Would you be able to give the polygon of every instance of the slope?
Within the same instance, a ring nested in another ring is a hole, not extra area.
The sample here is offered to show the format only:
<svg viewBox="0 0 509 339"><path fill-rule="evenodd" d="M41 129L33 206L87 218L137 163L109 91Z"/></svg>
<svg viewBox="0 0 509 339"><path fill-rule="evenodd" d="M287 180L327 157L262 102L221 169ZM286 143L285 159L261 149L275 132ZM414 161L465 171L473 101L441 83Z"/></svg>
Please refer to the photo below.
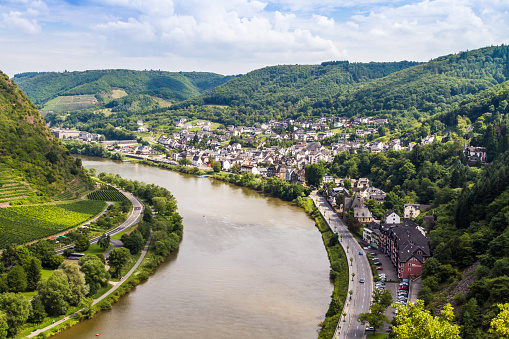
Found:
<svg viewBox="0 0 509 339"><path fill-rule="evenodd" d="M21 173L33 189L37 190L37 196L43 199L64 189L66 184L78 178L87 181L86 176L81 168L62 145L49 131L43 119L34 106L28 99L6 75L0 72L0 161L5 167L17 170L16 173Z"/></svg>
<svg viewBox="0 0 509 339"><path fill-rule="evenodd" d="M145 94L173 101L178 101L190 98L225 82L231 78L229 77L213 73L191 72L139 71L118 69L116 70L92 70L81 72L60 72L26 73L16 74L13 79L32 101L40 107L50 100L58 96L83 95L96 95L98 100L103 101L115 89L123 89L128 95L135 94Z"/></svg>
<svg viewBox="0 0 509 339"><path fill-rule="evenodd" d="M443 56L423 64L406 62L396 63L384 63L352 64L347 62L325 63L318 66L282 66L270 67L251 72L192 99L173 106L172 110L187 109L210 104L225 105L232 109L220 116L221 122L238 124L253 121L264 121L275 118L299 118L324 115L365 116L389 118L402 129L410 126L413 122L421 117L427 117L449 108L471 95L477 93L509 79L509 47L502 45Z"/></svg>

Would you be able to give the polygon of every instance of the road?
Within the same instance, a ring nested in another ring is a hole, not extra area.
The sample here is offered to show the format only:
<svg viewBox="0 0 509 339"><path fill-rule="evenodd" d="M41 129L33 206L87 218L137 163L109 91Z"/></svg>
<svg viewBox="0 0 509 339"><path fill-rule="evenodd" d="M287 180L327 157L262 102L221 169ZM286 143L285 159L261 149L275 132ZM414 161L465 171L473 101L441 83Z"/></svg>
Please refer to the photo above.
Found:
<svg viewBox="0 0 509 339"><path fill-rule="evenodd" d="M373 276L365 251L351 234L344 223L336 214L324 197L318 195L315 190L311 195L315 204L333 232L337 233L340 237L339 240L346 254L349 265L349 290L353 290L351 301L348 296L344 310L347 314L346 318L342 317L338 324L334 338L365 338L366 334L365 330L366 326L357 321L360 313L368 313L374 286ZM360 279L364 279L365 283L360 283ZM352 279L352 272L356 275ZM353 258L352 263L349 258ZM362 251L362 255L358 254Z"/></svg>
<svg viewBox="0 0 509 339"><path fill-rule="evenodd" d="M117 189L123 193L133 204L133 208L129 216L121 225L107 233L111 235L118 233L125 229L130 227L139 221L143 212L143 206L139 200L130 193L117 187ZM152 235L152 230L146 242L145 248L142 251L138 260L128 273L122 278L122 281L117 283L109 290L99 298L94 300L92 304L93 305L97 304L112 293L126 281L138 267L143 260L148 250ZM74 317L84 309L80 309L80 310L46 327L33 332L26 337L31 338L52 328ZM96 243L99 238L98 236L90 241L92 243ZM56 252L59 254L63 253L64 249Z"/></svg>
<svg viewBox="0 0 509 339"><path fill-rule="evenodd" d="M137 223L141 219L141 215L143 212L143 206L141 202L133 195L129 192L122 189L118 187L115 188L125 195L131 202L133 206L130 214L127 218L122 224L115 228L105 233L111 236L124 230L128 228ZM91 244L97 243L101 235L90 240ZM66 247L55 252L58 254L63 254L64 250L70 247Z"/></svg>

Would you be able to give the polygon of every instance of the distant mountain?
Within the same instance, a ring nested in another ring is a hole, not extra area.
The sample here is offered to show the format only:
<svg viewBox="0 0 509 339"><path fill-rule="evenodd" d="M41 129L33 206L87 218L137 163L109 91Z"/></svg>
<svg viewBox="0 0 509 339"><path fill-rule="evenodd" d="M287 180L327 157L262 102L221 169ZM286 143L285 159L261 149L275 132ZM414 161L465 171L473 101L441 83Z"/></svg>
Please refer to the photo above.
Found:
<svg viewBox="0 0 509 339"><path fill-rule="evenodd" d="M427 117L451 107L471 95L482 91L509 79L509 46L495 46L441 57L422 64L409 62L391 63L361 63L335 62L312 66L276 66L254 71L232 80L197 97L172 106L172 110L207 105L223 105L232 109L214 114L222 123L242 123L289 117L296 118L327 115L354 116L369 116L389 118L405 127L411 126L412 122L421 117Z"/></svg>
<svg viewBox="0 0 509 339"><path fill-rule="evenodd" d="M233 77L211 73L195 72L140 71L117 69L119 70L92 70L81 72L48 72L38 73L34 72L17 74L12 78L18 85L35 104L41 107L50 100L58 96L85 95L95 95L99 100L106 99L115 90L123 90L128 95L144 94L175 102L191 98L228 81Z"/></svg>
<svg viewBox="0 0 509 339"><path fill-rule="evenodd" d="M70 155L68 151L62 146L59 140L54 138L47 128L44 120L36 108L9 77L0 71L0 160L2 169L10 168L18 174L21 173L24 181L28 182L33 189L37 190L37 195L41 197L48 196L63 191L67 184L76 179L88 179L83 174L83 170ZM0 187L7 183L2 181Z"/></svg>

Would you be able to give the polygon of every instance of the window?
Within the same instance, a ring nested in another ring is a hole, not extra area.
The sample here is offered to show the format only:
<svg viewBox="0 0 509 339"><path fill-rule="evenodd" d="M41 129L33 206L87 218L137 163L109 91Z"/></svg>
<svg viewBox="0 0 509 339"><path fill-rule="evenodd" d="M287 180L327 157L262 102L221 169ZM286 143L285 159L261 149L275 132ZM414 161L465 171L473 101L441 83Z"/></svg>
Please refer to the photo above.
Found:
<svg viewBox="0 0 509 339"><path fill-rule="evenodd" d="M411 263L408 263L408 266L411 267Z"/></svg>
<svg viewBox="0 0 509 339"><path fill-rule="evenodd" d="M412 270L409 268L408 271L409 272Z"/></svg>

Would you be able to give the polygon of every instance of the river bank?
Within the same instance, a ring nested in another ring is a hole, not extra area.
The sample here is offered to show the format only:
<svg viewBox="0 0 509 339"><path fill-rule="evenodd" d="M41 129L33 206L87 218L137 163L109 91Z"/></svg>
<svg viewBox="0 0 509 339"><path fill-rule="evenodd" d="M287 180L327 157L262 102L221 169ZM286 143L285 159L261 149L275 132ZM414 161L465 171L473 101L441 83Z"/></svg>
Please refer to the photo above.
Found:
<svg viewBox="0 0 509 339"><path fill-rule="evenodd" d="M148 208L143 215L143 219L138 222L145 223L144 228L148 225L151 230L146 239L146 243L139 258L127 274L111 288L107 289L95 299L90 299L86 307L73 311L57 320L47 319L28 335L27 328L16 337L29 337L46 338L60 332L85 320L90 319L101 310L109 310L114 303L140 283L147 280L160 264L164 262L169 255L178 249L183 233L182 219L176 210L176 204L165 212L160 210L156 218L152 214L152 209ZM137 195L140 200L144 200L148 204L153 203L152 199L157 197L171 200L172 196L170 192L161 187L136 184L131 181L114 176L103 176L102 180L106 180L110 183L117 185L130 192ZM152 230L159 231L158 238L158 243L171 244L162 249L158 246L151 245ZM166 235L158 228L166 220L166 225L171 225L171 229L167 226L168 230ZM131 222L130 226L138 227Z"/></svg>

